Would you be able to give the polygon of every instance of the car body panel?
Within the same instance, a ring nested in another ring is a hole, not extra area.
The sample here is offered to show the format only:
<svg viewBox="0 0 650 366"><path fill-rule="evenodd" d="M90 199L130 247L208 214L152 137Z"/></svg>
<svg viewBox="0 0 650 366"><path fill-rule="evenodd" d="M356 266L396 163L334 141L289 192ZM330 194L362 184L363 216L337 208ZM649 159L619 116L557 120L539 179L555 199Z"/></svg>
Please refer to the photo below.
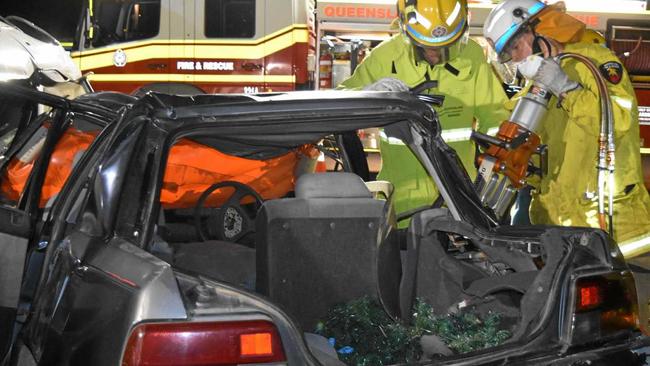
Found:
<svg viewBox="0 0 650 366"><path fill-rule="evenodd" d="M25 33L4 19L0 17L0 51L4 56L0 62L0 80L20 80L29 79L37 71L44 71L56 82L61 82L69 80L77 80L82 76L79 69L74 63L69 55L57 41L32 24L19 18L13 21L21 21L22 27L31 27L33 32L42 34L41 39L37 39Z"/></svg>
<svg viewBox="0 0 650 366"><path fill-rule="evenodd" d="M216 147L231 152L250 145L252 151L284 151L308 143L314 143L326 136L369 127L385 127L387 134L407 142L431 174L435 174L449 206L448 214L431 217L432 210L419 213L424 238L431 232L454 233L474 240L488 253L491 246L510 248L499 255L517 267L518 255L554 246L554 265L539 274L540 293L524 298L534 310L518 333L518 340L488 350L445 359L440 364L478 364L530 359L540 363L573 360L583 354L613 353L642 346L648 341L634 332L580 349L573 348L570 329L574 276L627 270L617 249L599 230L581 228L525 227L504 228L496 225L492 213L481 206L467 175L454 154L443 142L439 133L440 126L431 107L403 93L296 93L250 96L217 96L205 95L181 97L153 93L108 110L106 102L87 97L71 101L7 85L0 92L19 95L60 108L96 116L106 121L106 126L79 161L53 205L36 232L29 248L44 255L40 281L13 355L19 358L26 348L39 364L118 364L129 334L136 324L148 322L270 319L278 328L289 365L317 364L292 316L266 298L242 288L215 281L199 273L183 271L153 255L162 208L159 199L167 154L176 139L197 137L210 138ZM46 171L33 171L35 181L42 178ZM39 250L35 243L46 243Z"/></svg>

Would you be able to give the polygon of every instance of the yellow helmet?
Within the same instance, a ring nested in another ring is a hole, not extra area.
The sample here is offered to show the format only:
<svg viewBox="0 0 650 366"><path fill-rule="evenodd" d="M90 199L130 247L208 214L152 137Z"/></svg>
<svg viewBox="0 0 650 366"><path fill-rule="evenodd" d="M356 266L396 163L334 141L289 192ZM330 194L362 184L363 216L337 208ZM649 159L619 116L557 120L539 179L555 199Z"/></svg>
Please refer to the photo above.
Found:
<svg viewBox="0 0 650 366"><path fill-rule="evenodd" d="M398 0L398 10L401 30L417 45L422 47L429 48L447 47L461 38L464 34L468 26L468 9L466 0Z"/></svg>

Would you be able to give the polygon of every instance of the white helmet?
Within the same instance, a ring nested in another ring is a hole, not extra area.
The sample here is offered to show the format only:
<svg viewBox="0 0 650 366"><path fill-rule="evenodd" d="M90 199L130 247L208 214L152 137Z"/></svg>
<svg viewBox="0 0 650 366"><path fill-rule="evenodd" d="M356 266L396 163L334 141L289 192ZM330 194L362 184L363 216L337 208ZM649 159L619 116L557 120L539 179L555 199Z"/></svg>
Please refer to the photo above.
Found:
<svg viewBox="0 0 650 366"><path fill-rule="evenodd" d="M510 56L507 52L504 52L511 41L518 35L519 31L526 28L531 18L538 14L546 5L540 1L534 0L505 0L494 8L487 17L483 29L483 33L485 37L492 46L499 57L500 62L505 62L509 60Z"/></svg>

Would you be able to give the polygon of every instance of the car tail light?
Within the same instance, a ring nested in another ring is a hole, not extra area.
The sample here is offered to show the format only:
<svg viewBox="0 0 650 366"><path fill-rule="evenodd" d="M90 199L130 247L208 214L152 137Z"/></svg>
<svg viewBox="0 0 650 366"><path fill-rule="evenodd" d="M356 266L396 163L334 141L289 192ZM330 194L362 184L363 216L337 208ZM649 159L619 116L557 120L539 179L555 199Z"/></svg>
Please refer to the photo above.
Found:
<svg viewBox="0 0 650 366"><path fill-rule="evenodd" d="M274 325L267 321L239 321L237 322L191 322L183 323L173 322L140 324L133 329L128 340L123 359L122 365L127 366L202 365L200 366L215 365L262 364L282 362L286 361L280 338Z"/></svg>
<svg viewBox="0 0 650 366"><path fill-rule="evenodd" d="M273 354L272 345L272 335L269 333L256 333L252 334L244 334L240 335L240 354L243 356L268 356Z"/></svg>
<svg viewBox="0 0 650 366"><path fill-rule="evenodd" d="M576 282L576 298L573 325L573 343L585 343L609 336L615 335L623 331L632 331L638 329L638 315L636 291L632 275L628 272L615 273L599 276L579 278Z"/></svg>
<svg viewBox="0 0 650 366"><path fill-rule="evenodd" d="M593 282L593 283L585 281L577 284L577 294L578 298L576 306L576 310L579 312L584 312L596 308L602 304L603 298L603 287L601 283L597 282Z"/></svg>

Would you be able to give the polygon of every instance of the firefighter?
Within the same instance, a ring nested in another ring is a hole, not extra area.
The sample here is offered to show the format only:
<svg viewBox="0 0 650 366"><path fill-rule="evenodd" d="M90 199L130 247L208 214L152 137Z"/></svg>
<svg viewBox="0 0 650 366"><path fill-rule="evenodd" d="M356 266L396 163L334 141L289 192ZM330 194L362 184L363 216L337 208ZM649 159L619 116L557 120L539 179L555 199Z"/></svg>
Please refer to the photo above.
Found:
<svg viewBox="0 0 650 366"><path fill-rule="evenodd" d="M438 81L438 87L430 89L428 93L445 95L443 107L436 107L442 127L442 138L455 149L472 178L477 174L474 165L474 148L470 140L472 128L477 127L485 133L489 127L495 127L509 115L502 105L507 98L500 82L487 62L483 49L468 37L468 8L465 0L397 0L401 32L377 46L363 62L357 67L352 76L339 85L339 89L352 89L405 91L427 80ZM434 183L410 150L399 141L388 140L383 134L380 143L382 166L377 179L392 181L396 189L393 198L397 213L403 213L433 203L438 195ZM408 226L408 221L401 221L400 227Z"/></svg>
<svg viewBox="0 0 650 366"><path fill-rule="evenodd" d="M612 100L615 134L614 236L625 255L630 256L640 252L648 241L650 230L650 199L644 185L640 159L638 109L633 87L627 73L616 56L608 49L592 42L580 42L584 37L584 25L555 7L545 5L537 0L506 0L492 10L484 25L484 34L495 50L500 61L519 63L519 70L529 80L528 87L534 82L545 86L554 94L549 104L549 109L541 123L540 135L542 142L548 146L548 174L542 177L533 195L530 210L531 223L571 226L600 227L597 211L597 163L601 122L599 106L600 102L595 78L586 65L572 58L564 58L558 63L554 57L561 53L572 53L584 56L597 65L606 82ZM528 91L525 87L520 95Z"/></svg>

